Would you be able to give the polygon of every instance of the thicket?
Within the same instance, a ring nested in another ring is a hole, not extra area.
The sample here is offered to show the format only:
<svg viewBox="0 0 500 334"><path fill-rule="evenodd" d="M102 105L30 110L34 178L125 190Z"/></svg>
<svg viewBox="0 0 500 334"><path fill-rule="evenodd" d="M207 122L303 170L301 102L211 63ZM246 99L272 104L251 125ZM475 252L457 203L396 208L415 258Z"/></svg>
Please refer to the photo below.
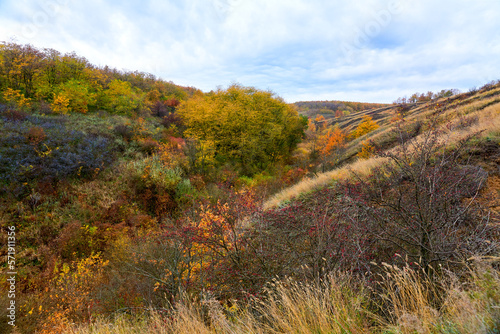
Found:
<svg viewBox="0 0 500 334"><path fill-rule="evenodd" d="M48 182L56 182L70 178L87 178L94 177L113 162L116 156L115 152L117 145L112 139L102 134L89 134L69 128L64 117L49 118L32 115L24 115L12 111L1 114L0 126L2 133L0 137L0 158L2 162L0 169L0 183L5 190L10 189L15 195L23 197L35 181Z"/></svg>
<svg viewBox="0 0 500 334"><path fill-rule="evenodd" d="M4 102L16 105L27 110L32 107L45 109L50 112L61 114L104 110L113 113L131 115L152 111L157 113L158 109L163 105L171 107L195 94L201 94L200 90L190 87L182 87L160 79L149 73L120 71L106 66L100 67L93 65L86 59L73 53L62 54L56 50L50 49L39 49L29 45L22 45L10 42L1 42L0 47L0 89Z"/></svg>
<svg viewBox="0 0 500 334"><path fill-rule="evenodd" d="M180 105L178 112L186 127L185 135L196 140L195 154L200 162L202 170L210 167L228 164L238 167L243 174L252 174L264 170L276 163L286 161L302 138L307 119L299 116L296 110L270 92L261 91L251 87L242 87L238 85L233 85L225 90L220 90L193 98Z"/></svg>

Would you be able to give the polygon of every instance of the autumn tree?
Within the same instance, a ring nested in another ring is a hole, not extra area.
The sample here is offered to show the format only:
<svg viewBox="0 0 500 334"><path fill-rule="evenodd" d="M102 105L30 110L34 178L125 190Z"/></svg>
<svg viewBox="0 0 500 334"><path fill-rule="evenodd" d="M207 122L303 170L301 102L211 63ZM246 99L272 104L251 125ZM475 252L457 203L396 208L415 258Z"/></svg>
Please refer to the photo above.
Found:
<svg viewBox="0 0 500 334"><path fill-rule="evenodd" d="M65 83L60 85L57 89L57 93L55 93L54 102L53 104L57 104L64 100L68 100L68 110L74 112L87 113L89 105L95 104L95 100L94 95L90 90L88 86L85 82L77 80L72 79Z"/></svg>
<svg viewBox="0 0 500 334"><path fill-rule="evenodd" d="M295 109L270 92L258 90L251 87L245 87L235 84L224 90L220 89L201 96L196 96L179 106L178 112L187 127L186 135L195 139L205 148L212 152L217 164L231 163L242 168L244 173L252 173L266 168L271 164L288 158L302 137L306 126L306 120L300 117ZM199 151L200 156L207 153Z"/></svg>
<svg viewBox="0 0 500 334"><path fill-rule="evenodd" d="M337 125L327 129L326 133L319 137L318 142L318 147L321 159L323 162L323 166L328 161L335 163L337 162L341 155L342 151L345 147L347 137L345 132Z"/></svg>
<svg viewBox="0 0 500 334"><path fill-rule="evenodd" d="M364 115L361 122L358 126L351 134L352 138L356 138L360 137L377 129L379 126L372 118L372 117L368 115Z"/></svg>
<svg viewBox="0 0 500 334"><path fill-rule="evenodd" d="M140 104L140 97L138 92L134 90L132 86L129 82L125 82L120 80L113 80L109 85L108 89L104 92L101 98L102 108L110 111L122 114L130 113L132 111L138 108Z"/></svg>

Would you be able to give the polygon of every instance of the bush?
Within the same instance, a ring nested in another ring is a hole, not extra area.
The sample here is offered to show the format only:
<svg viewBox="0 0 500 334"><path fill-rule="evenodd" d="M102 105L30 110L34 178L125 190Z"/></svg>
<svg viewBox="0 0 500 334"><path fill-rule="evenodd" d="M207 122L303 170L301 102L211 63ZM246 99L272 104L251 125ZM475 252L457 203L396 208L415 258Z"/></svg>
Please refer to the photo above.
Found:
<svg viewBox="0 0 500 334"><path fill-rule="evenodd" d="M114 161L114 145L110 139L97 135L86 134L82 132L68 129L61 118L54 118L48 119L35 116L28 116L21 123L8 121L3 124L3 134L0 138L0 157L3 163L0 167L0 182L6 184L13 182L19 184L27 183L33 180L50 179L60 180L72 177L79 177L86 178L93 177Z"/></svg>
<svg viewBox="0 0 500 334"><path fill-rule="evenodd" d="M134 134L133 132L133 128L131 126L123 124L119 124L121 125L116 125L114 128L114 132L115 134L121 136L124 140L128 141L127 142L131 140Z"/></svg>
<svg viewBox="0 0 500 334"><path fill-rule="evenodd" d="M151 155L158 151L159 149L159 143L155 140L151 138L146 138L144 139L140 139L139 138L138 143L140 147L140 151L147 154L147 155Z"/></svg>
<svg viewBox="0 0 500 334"><path fill-rule="evenodd" d="M191 188L189 180L182 181L182 172L179 168L169 169L163 162L158 155L154 155L131 163L129 169L131 186L135 191L136 195L143 206L149 213L161 216L174 211L178 206L178 198Z"/></svg>
<svg viewBox="0 0 500 334"><path fill-rule="evenodd" d="M8 109L2 113L2 116L8 121L14 122L19 121L23 121L28 115L28 114L22 111L17 110L13 109Z"/></svg>
<svg viewBox="0 0 500 334"><path fill-rule="evenodd" d="M349 199L357 210L356 219L368 222L367 231L371 238L377 241L379 250L386 249L392 254L398 253L412 261L420 263L427 270L429 265L437 263L443 264L469 257L474 253L488 253L499 249L493 244L487 244L490 227L485 216L475 207L475 198L486 180L487 174L482 168L460 164L466 139L456 147L445 149L446 141L443 134L431 129L424 136L401 142L397 151L383 155L391 161L374 170L368 179L360 177L340 183L344 198Z"/></svg>

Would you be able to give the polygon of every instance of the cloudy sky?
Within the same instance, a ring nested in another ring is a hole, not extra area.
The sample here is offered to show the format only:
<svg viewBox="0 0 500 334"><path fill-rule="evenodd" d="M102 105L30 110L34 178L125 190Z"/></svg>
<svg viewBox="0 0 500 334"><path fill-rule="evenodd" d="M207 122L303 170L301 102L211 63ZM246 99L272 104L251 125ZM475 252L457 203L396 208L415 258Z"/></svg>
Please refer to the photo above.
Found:
<svg viewBox="0 0 500 334"><path fill-rule="evenodd" d="M454 88L465 90L500 78L500 0L204 0L84 0L0 0L0 41L9 41L67 52L74 51L96 65L107 65L120 69L145 71L180 85L193 86L208 91L237 82L243 85L272 90L289 102L304 100L341 100L375 102L391 102L398 97L416 92Z"/></svg>

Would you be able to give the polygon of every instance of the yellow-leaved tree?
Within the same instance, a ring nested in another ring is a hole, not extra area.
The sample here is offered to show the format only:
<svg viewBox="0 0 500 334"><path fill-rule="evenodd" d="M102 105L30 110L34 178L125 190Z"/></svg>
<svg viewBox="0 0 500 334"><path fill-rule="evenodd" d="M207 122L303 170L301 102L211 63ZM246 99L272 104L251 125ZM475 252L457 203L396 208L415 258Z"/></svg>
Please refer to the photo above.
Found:
<svg viewBox="0 0 500 334"><path fill-rule="evenodd" d="M52 109L60 109L59 112L64 113L64 107L60 107L65 104L66 111L85 113L88 111L88 107L95 104L95 94L91 93L90 89L87 83L83 81L71 79L65 83L58 86L57 90L57 94L54 94L54 100L52 104Z"/></svg>
<svg viewBox="0 0 500 334"><path fill-rule="evenodd" d="M208 147L216 165L230 163L242 169L243 173L250 174L266 168L272 164L289 157L291 153L303 136L304 130L307 125L307 118L301 117L295 109L271 92L259 90L252 87L245 87L234 84L225 90L220 89L203 95L196 95L180 105L178 112L187 127L185 134L198 142L197 156L207 158L207 153L202 148Z"/></svg>
<svg viewBox="0 0 500 334"><path fill-rule="evenodd" d="M358 126L351 134L352 138L357 138L362 136L379 128L379 126L376 121L373 120L371 116L367 115L363 115L361 123Z"/></svg>
<svg viewBox="0 0 500 334"><path fill-rule="evenodd" d="M104 91L101 97L100 103L102 108L111 112L122 114L132 114L140 106L142 93L132 87L132 86L129 82L118 80L114 80L109 83L108 89Z"/></svg>

